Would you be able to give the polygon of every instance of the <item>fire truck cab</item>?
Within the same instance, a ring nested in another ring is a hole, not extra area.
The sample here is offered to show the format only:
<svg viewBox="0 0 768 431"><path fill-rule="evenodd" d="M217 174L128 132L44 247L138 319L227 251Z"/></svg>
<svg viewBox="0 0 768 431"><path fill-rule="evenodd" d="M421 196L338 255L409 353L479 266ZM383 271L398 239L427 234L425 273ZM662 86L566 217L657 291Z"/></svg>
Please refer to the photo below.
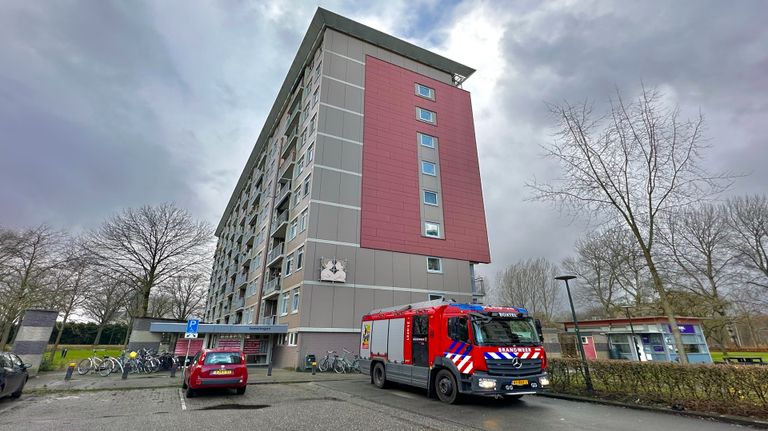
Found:
<svg viewBox="0 0 768 431"><path fill-rule="evenodd" d="M372 383L381 388L386 387L390 381L427 389L430 396L436 395L442 402L455 403L459 394L517 398L540 391L549 385L546 354L543 348L540 324L532 319L524 308L500 307L456 303L444 300L435 300L373 311L362 318L360 351L362 372L370 374Z"/></svg>

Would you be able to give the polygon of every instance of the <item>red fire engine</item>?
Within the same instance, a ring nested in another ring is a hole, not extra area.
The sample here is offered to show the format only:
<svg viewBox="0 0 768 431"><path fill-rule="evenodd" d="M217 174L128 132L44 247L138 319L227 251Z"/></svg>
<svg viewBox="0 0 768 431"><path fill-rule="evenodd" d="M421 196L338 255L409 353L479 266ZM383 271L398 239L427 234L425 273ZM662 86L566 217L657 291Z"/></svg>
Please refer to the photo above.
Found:
<svg viewBox="0 0 768 431"><path fill-rule="evenodd" d="M538 392L549 384L546 355L542 345L541 327L538 321L534 321L523 308L487 306L436 300L373 311L362 318L360 354L361 372L370 374L372 383L381 388L386 387L390 381L426 388L430 396L435 395L443 402L454 403L459 394L469 394L515 398Z"/></svg>

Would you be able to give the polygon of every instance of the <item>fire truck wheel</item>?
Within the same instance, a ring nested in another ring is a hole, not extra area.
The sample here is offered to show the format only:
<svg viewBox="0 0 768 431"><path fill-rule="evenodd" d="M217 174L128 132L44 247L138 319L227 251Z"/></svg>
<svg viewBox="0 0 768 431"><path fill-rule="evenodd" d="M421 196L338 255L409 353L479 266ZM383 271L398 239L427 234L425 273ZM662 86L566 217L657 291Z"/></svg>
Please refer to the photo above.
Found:
<svg viewBox="0 0 768 431"><path fill-rule="evenodd" d="M379 388L385 388L388 386L388 382L386 380L386 374L385 369L383 363L377 362L374 367L372 372L373 376L373 383Z"/></svg>
<svg viewBox="0 0 768 431"><path fill-rule="evenodd" d="M449 404L455 404L458 398L458 386L453 373L446 369L443 369L438 372L435 379L435 391L440 401Z"/></svg>

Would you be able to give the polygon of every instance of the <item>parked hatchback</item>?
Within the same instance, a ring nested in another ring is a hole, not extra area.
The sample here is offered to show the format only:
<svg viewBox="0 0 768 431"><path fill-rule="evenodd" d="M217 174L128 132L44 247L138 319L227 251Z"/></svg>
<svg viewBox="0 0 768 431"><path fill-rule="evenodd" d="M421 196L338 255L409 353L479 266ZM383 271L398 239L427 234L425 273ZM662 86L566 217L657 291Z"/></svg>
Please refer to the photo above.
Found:
<svg viewBox="0 0 768 431"><path fill-rule="evenodd" d="M193 397L197 390L211 388L229 388L236 389L238 395L244 394L246 389L248 374L243 352L234 350L230 348L218 348L214 349L205 349L199 352L190 362L185 370L182 387L186 390L186 397Z"/></svg>
<svg viewBox="0 0 768 431"><path fill-rule="evenodd" d="M24 364L20 357L14 354L0 352L0 398L6 397L17 398L21 396L24 387L28 379L28 374L27 369L31 366Z"/></svg>

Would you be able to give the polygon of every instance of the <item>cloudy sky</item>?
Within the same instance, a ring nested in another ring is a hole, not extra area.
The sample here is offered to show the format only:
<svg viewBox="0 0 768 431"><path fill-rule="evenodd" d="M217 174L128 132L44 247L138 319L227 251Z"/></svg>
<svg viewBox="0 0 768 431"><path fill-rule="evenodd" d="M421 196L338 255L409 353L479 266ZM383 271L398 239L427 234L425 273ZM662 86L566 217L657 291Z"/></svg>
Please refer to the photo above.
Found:
<svg viewBox="0 0 768 431"><path fill-rule="evenodd" d="M541 146L550 141L553 129L544 102L592 100L602 104L616 87L631 97L642 82L660 88L691 117L701 111L707 119L707 136L712 146L706 162L714 170L736 170L752 174L738 181L732 193L764 193L768 182L768 25L768 2L676 1L611 2L603 1L478 1L390 0L383 2L331 1L316 2L282 1L5 1L0 6L0 226L20 227L44 222L75 230L88 228L122 207L173 200L213 224L217 223L308 25L318 5L437 52L478 70L463 86L472 93L493 263L479 271L489 275L516 259L544 256L557 261L568 254L585 227L546 205L527 201L526 180L551 177L557 169L541 158Z"/></svg>

